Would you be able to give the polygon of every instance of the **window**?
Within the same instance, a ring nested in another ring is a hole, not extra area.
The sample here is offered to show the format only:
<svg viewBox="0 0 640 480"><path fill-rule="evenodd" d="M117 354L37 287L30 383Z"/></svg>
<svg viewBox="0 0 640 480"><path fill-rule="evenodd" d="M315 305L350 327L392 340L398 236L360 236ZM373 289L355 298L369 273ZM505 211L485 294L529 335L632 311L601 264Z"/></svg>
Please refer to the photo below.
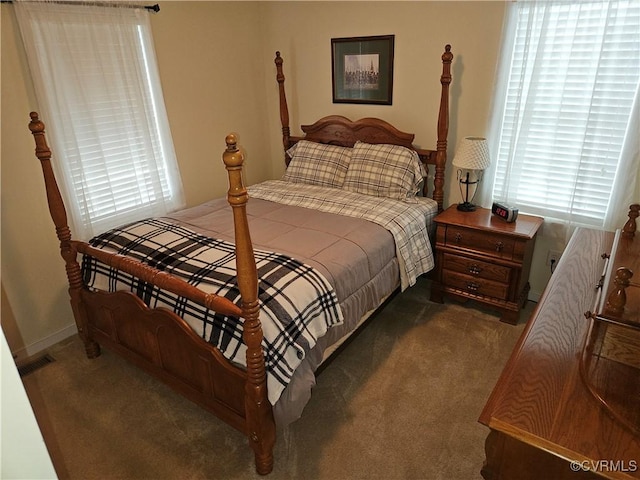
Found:
<svg viewBox="0 0 640 480"><path fill-rule="evenodd" d="M626 211L625 205L614 205L620 197L611 193L621 189L632 190L638 176L638 153L636 148L628 148L630 142L637 142L638 92L640 73L640 4L637 0L529 1L518 0L511 8L501 67L502 88L497 92L492 129L492 151L495 163L493 199L516 205L522 210L547 217L600 227L606 226L606 217L613 207Z"/></svg>
<svg viewBox="0 0 640 480"><path fill-rule="evenodd" d="M160 215L183 206L182 188L168 123L155 59L148 12L140 8L59 4L55 3L17 1L15 5L39 104L40 116L45 123L53 152L53 163L75 233L79 238L87 238L110 227L149 216Z"/></svg>

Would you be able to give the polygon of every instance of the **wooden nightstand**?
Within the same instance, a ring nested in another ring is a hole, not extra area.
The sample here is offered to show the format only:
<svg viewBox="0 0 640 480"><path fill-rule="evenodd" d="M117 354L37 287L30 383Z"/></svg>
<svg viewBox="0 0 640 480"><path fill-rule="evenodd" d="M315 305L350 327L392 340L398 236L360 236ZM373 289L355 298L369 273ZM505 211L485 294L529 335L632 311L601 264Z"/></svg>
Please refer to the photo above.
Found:
<svg viewBox="0 0 640 480"><path fill-rule="evenodd" d="M537 231L543 223L543 218L520 214L515 222L509 223L493 215L489 209L478 208L475 212L462 212L457 210L456 205L452 205L434 219L437 225L436 236L436 270L431 292L431 301L442 303L444 294L466 299L472 299L494 307L502 312L501 321L513 324L518 322L520 309L525 305L530 287L528 280Z"/></svg>

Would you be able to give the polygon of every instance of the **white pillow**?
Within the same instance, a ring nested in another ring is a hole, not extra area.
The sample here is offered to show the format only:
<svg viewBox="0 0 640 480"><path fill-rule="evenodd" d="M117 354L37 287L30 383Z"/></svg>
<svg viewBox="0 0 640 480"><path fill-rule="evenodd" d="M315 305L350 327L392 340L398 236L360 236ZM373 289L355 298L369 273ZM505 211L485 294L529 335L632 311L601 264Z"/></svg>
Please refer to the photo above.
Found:
<svg viewBox="0 0 640 480"><path fill-rule="evenodd" d="M286 152L291 159L282 180L298 183L302 183L328 187L339 188L343 185L348 168L352 152L351 148L318 143L305 140L300 140Z"/></svg>
<svg viewBox="0 0 640 480"><path fill-rule="evenodd" d="M402 146L387 144L370 144L362 142L357 142L354 146L345 180L343 185L344 189L358 193L407 201L415 201L415 197L423 180L423 168L418 154L413 150Z"/></svg>

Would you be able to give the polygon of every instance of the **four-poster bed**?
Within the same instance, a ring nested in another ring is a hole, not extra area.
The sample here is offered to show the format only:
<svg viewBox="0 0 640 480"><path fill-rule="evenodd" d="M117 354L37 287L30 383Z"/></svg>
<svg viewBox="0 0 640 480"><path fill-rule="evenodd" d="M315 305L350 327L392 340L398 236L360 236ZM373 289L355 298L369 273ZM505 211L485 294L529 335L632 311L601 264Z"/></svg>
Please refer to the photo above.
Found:
<svg viewBox="0 0 640 480"><path fill-rule="evenodd" d="M276 423L286 424L299 416L310 395L316 369L353 330L399 288L405 289L434 266L428 233L432 217L442 210L448 124L448 95L452 54L448 44L443 55L436 147L433 151L412 146L414 137L377 118L365 118L354 122L342 116L328 116L302 128L304 136L291 136L280 52L275 59L279 89L282 138L288 167L283 179L245 187L242 180L243 157L232 134L227 137L223 160L229 176L228 199L219 199L158 219L149 219L106 232L87 242L72 240L63 202L55 180L43 124L34 112L30 124L43 170L49 206L65 263L73 314L88 357L98 357L101 344L137 365L248 436L260 475L272 471Z"/></svg>

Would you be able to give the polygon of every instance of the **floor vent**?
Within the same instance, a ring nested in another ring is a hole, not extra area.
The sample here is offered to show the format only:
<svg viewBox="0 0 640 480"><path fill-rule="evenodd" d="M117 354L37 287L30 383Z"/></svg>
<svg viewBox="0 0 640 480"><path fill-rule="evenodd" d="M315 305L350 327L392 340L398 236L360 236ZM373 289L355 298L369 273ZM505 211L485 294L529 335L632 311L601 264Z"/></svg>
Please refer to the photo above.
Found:
<svg viewBox="0 0 640 480"><path fill-rule="evenodd" d="M55 361L55 359L48 354L44 354L46 355L39 357L20 366L18 366L18 371L21 378Z"/></svg>

